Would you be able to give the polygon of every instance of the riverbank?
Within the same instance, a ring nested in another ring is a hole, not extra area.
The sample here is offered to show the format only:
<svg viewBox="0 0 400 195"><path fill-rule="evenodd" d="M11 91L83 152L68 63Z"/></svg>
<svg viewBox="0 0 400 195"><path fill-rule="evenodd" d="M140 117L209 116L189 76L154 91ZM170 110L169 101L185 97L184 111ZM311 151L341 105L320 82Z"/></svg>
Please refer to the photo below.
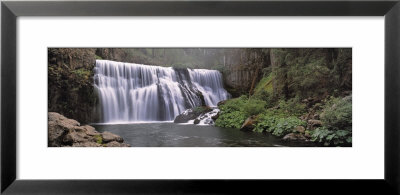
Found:
<svg viewBox="0 0 400 195"><path fill-rule="evenodd" d="M220 103L218 107L220 110L215 121L215 125L219 127L233 128L237 130L263 133L267 133L280 138L284 141L293 142L314 142L322 146L352 146L352 95L341 97L330 97L320 100L305 99L300 101L293 99L286 101L278 101L274 104L252 97L243 96L225 101Z"/></svg>

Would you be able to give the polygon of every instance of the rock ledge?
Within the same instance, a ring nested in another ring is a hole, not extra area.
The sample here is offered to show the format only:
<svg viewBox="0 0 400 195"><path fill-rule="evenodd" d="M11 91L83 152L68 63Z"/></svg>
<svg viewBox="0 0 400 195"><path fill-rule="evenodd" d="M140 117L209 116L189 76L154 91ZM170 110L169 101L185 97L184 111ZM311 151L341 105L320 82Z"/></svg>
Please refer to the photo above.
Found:
<svg viewBox="0 0 400 195"><path fill-rule="evenodd" d="M116 135L109 132L105 132L101 133L96 131L94 127L88 125L80 126L80 123L75 120L66 118L66 117L58 113L54 112L48 112L48 146L51 147L115 147L129 147L130 145L125 143L122 137Z"/></svg>

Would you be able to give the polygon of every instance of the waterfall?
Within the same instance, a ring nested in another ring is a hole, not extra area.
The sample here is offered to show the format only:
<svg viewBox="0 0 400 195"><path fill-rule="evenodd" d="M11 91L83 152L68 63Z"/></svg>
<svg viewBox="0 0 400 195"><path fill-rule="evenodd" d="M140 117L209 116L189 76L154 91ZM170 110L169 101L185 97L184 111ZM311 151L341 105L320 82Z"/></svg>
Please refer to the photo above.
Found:
<svg viewBox="0 0 400 195"><path fill-rule="evenodd" d="M171 67L163 67L119 62L104 60L96 60L96 65L94 69L94 85L100 101L101 117L101 121L106 123L113 122L157 121L171 121L178 115L187 109L202 105L215 106L218 102L229 98L229 94L223 87L222 76L220 72L215 70L195 69L175 69Z"/></svg>

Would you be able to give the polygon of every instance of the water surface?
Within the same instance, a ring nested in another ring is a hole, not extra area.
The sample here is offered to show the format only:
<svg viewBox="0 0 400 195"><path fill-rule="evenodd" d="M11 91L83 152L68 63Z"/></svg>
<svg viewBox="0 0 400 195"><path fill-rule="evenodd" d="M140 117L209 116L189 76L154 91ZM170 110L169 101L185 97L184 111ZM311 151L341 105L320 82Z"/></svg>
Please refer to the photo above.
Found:
<svg viewBox="0 0 400 195"><path fill-rule="evenodd" d="M267 133L247 132L240 131L239 129L227 128L222 128L213 126L185 124L178 124L170 122L163 123L151 123L129 124L96 124L92 125L100 132L108 131L115 134L119 135L124 138L125 142L129 144L133 147L260 147L283 146L313 146L313 143L289 143L283 141L277 137Z"/></svg>

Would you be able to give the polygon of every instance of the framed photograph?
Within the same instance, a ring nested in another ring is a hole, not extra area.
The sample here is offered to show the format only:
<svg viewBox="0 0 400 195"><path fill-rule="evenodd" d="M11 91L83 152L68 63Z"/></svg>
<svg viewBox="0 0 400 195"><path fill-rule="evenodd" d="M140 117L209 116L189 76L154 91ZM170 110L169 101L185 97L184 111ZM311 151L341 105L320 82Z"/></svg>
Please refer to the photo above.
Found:
<svg viewBox="0 0 400 195"><path fill-rule="evenodd" d="M290 194L300 192L319 194L321 190L329 194L370 192L396 194L400 192L399 182L398 85L400 5L395 1L114 1L3 1L1 5L1 111L1 193L77 194L212 193L222 194L267 192L264 187Z"/></svg>

